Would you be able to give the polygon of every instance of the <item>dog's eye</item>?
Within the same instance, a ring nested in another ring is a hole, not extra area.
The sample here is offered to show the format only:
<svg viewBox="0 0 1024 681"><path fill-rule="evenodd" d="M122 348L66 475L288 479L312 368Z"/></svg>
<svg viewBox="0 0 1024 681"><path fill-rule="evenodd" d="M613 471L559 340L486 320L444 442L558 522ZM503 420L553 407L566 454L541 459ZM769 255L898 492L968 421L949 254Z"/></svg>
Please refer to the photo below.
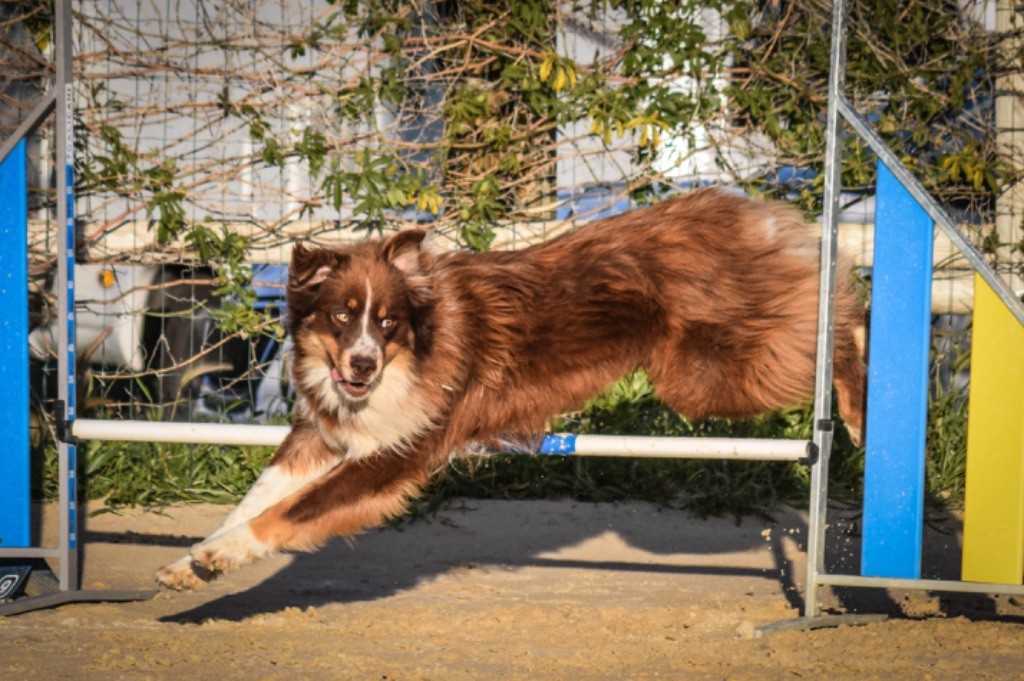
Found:
<svg viewBox="0 0 1024 681"><path fill-rule="evenodd" d="M348 313L344 312L340 312L335 314L335 319L341 323L347 323L350 318Z"/></svg>
<svg viewBox="0 0 1024 681"><path fill-rule="evenodd" d="M387 329L393 327L395 323L394 318L386 317L380 321L380 325L382 329Z"/></svg>

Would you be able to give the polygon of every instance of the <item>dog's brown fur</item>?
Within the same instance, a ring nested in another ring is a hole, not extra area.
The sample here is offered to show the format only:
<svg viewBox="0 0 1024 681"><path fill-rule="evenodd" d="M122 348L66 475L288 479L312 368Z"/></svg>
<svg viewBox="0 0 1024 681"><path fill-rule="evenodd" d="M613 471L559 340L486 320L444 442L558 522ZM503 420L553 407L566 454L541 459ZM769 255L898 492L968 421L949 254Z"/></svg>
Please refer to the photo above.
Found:
<svg viewBox="0 0 1024 681"><path fill-rule="evenodd" d="M164 568L158 579L174 588L196 586L205 570L225 570L272 550L313 548L333 535L349 535L397 513L454 451L470 442L494 442L511 433L540 433L553 416L578 406L620 377L638 368L646 368L662 400L685 416L743 418L808 399L813 389L817 315L819 243L793 210L781 204L756 201L719 190L704 190L592 224L572 233L517 252L432 255L420 248L423 232L414 231L340 250L295 249L288 291L290 330L296 341L295 371L300 394L292 432L269 466L302 480L302 487L267 503L193 549L191 567ZM863 324L863 311L845 274L840 276L836 298L835 383L842 416L856 440L864 424L864 372L853 330ZM345 310L366 315L384 359L368 399L355 405L345 393L347 330L336 323ZM391 413L390 421L373 420L373 409ZM361 309L363 292L373 298L372 309ZM333 368L333 382L323 376Z"/></svg>

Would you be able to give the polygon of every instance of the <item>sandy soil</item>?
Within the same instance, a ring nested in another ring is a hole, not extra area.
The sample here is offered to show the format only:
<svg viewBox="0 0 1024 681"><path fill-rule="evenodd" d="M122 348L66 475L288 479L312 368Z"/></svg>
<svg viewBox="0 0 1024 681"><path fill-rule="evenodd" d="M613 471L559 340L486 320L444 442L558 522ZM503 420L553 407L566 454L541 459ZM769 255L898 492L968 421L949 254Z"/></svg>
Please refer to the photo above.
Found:
<svg viewBox="0 0 1024 681"><path fill-rule="evenodd" d="M469 502L429 518L369 532L351 546L339 540L313 555L281 555L228 576L197 593L160 593L150 601L118 604L81 604L0 619L0 678L318 678L389 679L860 678L1024 678L1024 603L1004 597L958 597L857 590L827 595L827 604L835 611L890 612L898 617L872 625L753 638L757 626L794 617L801 602L805 518L795 511L782 511L774 522L695 519L684 512L640 504L597 505L568 502ZM175 508L164 515L136 512L90 518L83 564L86 588L147 589L155 568L176 558L215 526L226 510L221 506ZM958 534L955 519L929 537L929 576L955 576ZM829 563L838 566L856 563L855 524L837 519Z"/></svg>

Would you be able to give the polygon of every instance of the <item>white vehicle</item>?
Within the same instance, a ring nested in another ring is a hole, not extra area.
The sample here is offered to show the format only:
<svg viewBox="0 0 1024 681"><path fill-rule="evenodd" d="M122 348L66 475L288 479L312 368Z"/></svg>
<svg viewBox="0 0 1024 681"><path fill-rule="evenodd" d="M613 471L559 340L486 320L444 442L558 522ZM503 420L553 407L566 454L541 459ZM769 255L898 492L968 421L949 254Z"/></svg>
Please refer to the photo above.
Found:
<svg viewBox="0 0 1024 681"><path fill-rule="evenodd" d="M85 264L76 266L76 345L80 372L104 376L86 389L98 391L113 404L128 402L153 405L162 418L181 419L199 415L236 420L264 420L288 413L285 344L269 338L224 337L213 314L220 301L214 293L213 274L207 269L197 268L116 264ZM283 310L283 289L275 283L287 270L282 266L256 266L257 274L265 277L254 282L259 307ZM40 362L56 357L55 326L52 321L33 328L29 338L31 356Z"/></svg>

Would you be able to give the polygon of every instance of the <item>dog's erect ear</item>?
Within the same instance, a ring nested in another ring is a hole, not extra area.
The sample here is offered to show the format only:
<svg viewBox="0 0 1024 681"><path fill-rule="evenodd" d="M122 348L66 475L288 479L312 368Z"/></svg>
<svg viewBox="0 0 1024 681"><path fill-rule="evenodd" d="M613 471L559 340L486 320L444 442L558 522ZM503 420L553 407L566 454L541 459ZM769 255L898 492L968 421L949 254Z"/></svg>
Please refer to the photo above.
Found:
<svg viewBox="0 0 1024 681"><path fill-rule="evenodd" d="M422 252L421 246L426 234L424 230L403 230L383 241L381 248L381 253L384 260L402 272L408 275L422 274L423 270L420 260L420 256Z"/></svg>
<svg viewBox="0 0 1024 681"><path fill-rule="evenodd" d="M323 282L332 271L343 268L347 263L349 257L329 249L309 248L300 242L293 245L291 262L289 270L289 288L308 288L318 285Z"/></svg>
<svg viewBox="0 0 1024 681"><path fill-rule="evenodd" d="M405 230L392 236L382 242L380 248L380 257L402 273L410 291L409 301L416 312L414 319L425 320L429 319L435 293L433 280L434 260L430 252L422 247L427 232L421 230ZM418 343L425 340L428 334L426 329L418 329L416 333ZM414 326L420 325L414 320Z"/></svg>
<svg viewBox="0 0 1024 681"><path fill-rule="evenodd" d="M294 336L305 319L315 311L321 285L331 274L348 267L350 256L332 249L310 248L297 242L293 247L286 292L288 311L287 318L288 330Z"/></svg>

